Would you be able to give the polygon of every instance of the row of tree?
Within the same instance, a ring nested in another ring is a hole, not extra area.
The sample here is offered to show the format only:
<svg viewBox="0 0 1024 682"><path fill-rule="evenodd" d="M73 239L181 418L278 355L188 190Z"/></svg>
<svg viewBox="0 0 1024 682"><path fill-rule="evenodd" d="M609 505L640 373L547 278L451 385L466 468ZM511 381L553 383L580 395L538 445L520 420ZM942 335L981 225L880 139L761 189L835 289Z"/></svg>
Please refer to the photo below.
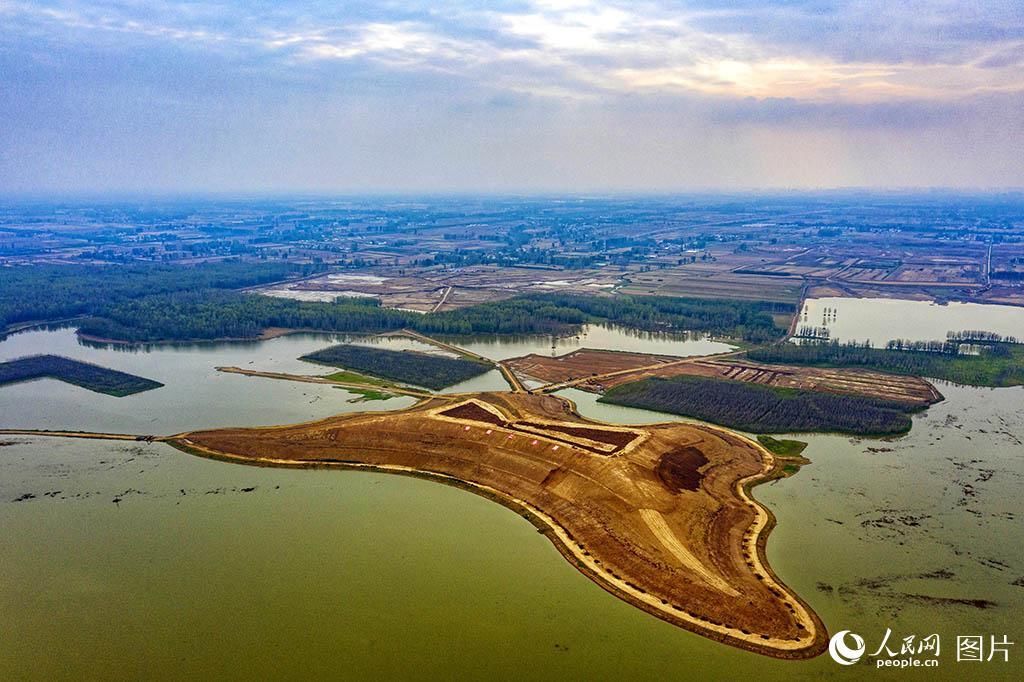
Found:
<svg viewBox="0 0 1024 682"><path fill-rule="evenodd" d="M1012 335L1003 335L996 332L981 330L964 330L959 332L951 331L947 332L947 340L963 343L1003 343L1016 344L1021 342L1018 338Z"/></svg>
<svg viewBox="0 0 1024 682"><path fill-rule="evenodd" d="M825 326L802 325L798 328L795 338L816 339L830 339L830 329Z"/></svg>
<svg viewBox="0 0 1024 682"><path fill-rule="evenodd" d="M736 381L701 377L682 376L668 379L656 378L620 385L608 391L600 400L604 402L676 414L756 433L774 433L820 431L868 435L886 435L907 432L911 426L908 405L899 402L821 392L795 391Z"/></svg>
<svg viewBox="0 0 1024 682"><path fill-rule="evenodd" d="M990 347L979 347L976 354L959 354L959 344L944 342L932 342L928 343L908 342L885 349L873 348L869 345L853 343L841 344L834 341L797 344L785 343L753 349L746 354L753 360L768 363L844 367L862 367L897 374L941 379L961 384L981 386L1011 386L1024 384L1024 348L1007 344L995 344ZM945 351L947 343L957 351Z"/></svg>
<svg viewBox="0 0 1024 682"><path fill-rule="evenodd" d="M948 355L959 355L961 350L961 343L950 341L926 341L901 339L887 341L886 350L893 351L909 351L933 353L938 353Z"/></svg>

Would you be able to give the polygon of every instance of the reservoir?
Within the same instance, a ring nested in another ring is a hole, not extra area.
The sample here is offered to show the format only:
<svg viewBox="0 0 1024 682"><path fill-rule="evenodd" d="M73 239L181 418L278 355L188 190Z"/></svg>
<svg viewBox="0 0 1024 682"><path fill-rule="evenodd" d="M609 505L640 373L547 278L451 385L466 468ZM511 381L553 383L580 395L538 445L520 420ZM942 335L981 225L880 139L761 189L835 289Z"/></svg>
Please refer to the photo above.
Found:
<svg viewBox="0 0 1024 682"><path fill-rule="evenodd" d="M570 566L547 540L517 514L471 493L423 480L363 472L258 468L201 459L164 445L3 436L0 472L0 679L146 678L150 679L355 678L627 679L715 677L784 680L846 675L827 655L801 662L775 660L725 646L662 622L606 593ZM927 679L963 679L954 656L956 635L984 633L1024 642L1024 538L1020 490L1024 482L1024 388L980 389L939 384L947 400L916 416L910 434L886 440L800 434L812 463L791 478L758 487L753 492L779 520L767 544L774 571L818 612L831 632L846 628L862 634L872 652L888 627L896 638L941 634L943 663ZM323 369L295 359L344 337L300 334L257 343L179 346L136 351L85 347L67 330L17 333L0 344L0 360L37 352L66 355L162 381L164 388L116 399L50 380L0 387L0 427L81 429L162 434L200 427L296 422L348 411L404 408L411 398L355 403L344 389L219 373L218 364L315 375ZM707 340L648 338L601 329L579 345L686 355ZM597 403L594 394L565 390L585 416L616 423L667 421L666 415ZM495 342L483 339L461 345L493 358L551 351L551 338ZM972 679L1019 679L1022 650L1015 646L1008 666L989 661L970 669Z"/></svg>

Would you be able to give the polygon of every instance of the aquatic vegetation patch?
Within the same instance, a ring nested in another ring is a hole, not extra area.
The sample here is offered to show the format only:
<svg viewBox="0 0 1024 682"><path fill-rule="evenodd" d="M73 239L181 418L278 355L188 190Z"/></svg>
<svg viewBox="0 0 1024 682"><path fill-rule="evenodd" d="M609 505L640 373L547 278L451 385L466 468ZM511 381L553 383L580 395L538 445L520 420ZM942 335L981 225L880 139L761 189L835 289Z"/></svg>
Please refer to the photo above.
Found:
<svg viewBox="0 0 1024 682"><path fill-rule="evenodd" d="M795 457L801 455L808 445L806 442L788 439L780 439L765 435L759 435L757 438L758 442L772 453L784 457Z"/></svg>

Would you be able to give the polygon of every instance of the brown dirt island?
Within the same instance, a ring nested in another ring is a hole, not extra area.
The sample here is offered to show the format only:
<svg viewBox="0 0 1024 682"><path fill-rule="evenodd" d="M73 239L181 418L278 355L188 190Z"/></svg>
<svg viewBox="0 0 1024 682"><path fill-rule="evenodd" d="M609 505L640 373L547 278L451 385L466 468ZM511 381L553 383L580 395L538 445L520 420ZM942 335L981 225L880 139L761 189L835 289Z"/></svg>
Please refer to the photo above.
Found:
<svg viewBox="0 0 1024 682"><path fill-rule="evenodd" d="M469 489L516 510L542 530L570 562L605 589L660 618L713 639L775 657L804 658L820 654L828 639L819 617L772 573L764 558L764 541L775 520L749 496L749 487L780 473L774 456L760 445L723 429L684 423L623 427L588 421L576 414L571 403L557 396L516 393L486 393L426 400L405 411L343 415L316 422L281 427L221 429L180 434L168 440L184 450L208 456L265 465L288 466L342 466L422 476Z"/></svg>

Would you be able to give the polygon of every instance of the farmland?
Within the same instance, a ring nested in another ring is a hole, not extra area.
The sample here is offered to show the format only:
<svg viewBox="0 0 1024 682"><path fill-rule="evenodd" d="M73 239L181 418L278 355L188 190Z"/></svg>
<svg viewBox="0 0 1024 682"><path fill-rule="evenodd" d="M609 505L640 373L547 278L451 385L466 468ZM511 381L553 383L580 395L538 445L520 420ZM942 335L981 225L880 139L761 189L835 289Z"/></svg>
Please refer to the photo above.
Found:
<svg viewBox="0 0 1024 682"><path fill-rule="evenodd" d="M11 205L0 215L0 265L172 266L232 262L284 268L279 276L239 284L274 296L328 302L339 296L367 296L387 307L437 313L535 293L620 294L759 300L795 305L803 294L1024 303L1024 249L1020 234L1021 196L873 195L833 193L816 195L766 195L591 198L568 202L541 198L435 199L413 205L402 201L301 202L277 201L255 207L214 200L118 207Z"/></svg>

